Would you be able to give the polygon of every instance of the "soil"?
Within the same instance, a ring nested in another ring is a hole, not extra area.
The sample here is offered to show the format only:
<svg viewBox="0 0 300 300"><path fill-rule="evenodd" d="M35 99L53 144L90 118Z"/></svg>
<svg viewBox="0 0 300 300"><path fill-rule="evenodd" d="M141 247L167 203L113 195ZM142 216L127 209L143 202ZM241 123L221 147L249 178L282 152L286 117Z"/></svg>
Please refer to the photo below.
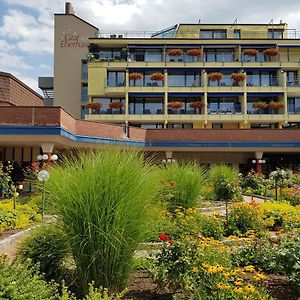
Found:
<svg viewBox="0 0 300 300"><path fill-rule="evenodd" d="M156 284L149 278L145 272L139 271L134 274L129 283L128 290L125 299L140 300L171 300L173 295L169 293L164 293L158 290ZM300 298L298 298L295 290L288 282L286 276L273 275L269 275L266 283L268 291L270 292L274 300L299 300Z"/></svg>
<svg viewBox="0 0 300 300"><path fill-rule="evenodd" d="M172 294L164 293L160 291L158 291L157 287L145 272L139 271L134 274L129 282L128 289L125 299L140 300L171 300L172 298Z"/></svg>

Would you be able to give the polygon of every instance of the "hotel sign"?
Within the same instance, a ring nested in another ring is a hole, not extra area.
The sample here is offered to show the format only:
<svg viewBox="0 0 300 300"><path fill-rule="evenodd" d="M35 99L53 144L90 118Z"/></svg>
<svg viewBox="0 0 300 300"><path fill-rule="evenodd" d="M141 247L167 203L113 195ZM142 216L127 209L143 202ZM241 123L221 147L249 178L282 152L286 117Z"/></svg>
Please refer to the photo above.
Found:
<svg viewBox="0 0 300 300"><path fill-rule="evenodd" d="M88 43L80 39L80 34L72 33L67 33L63 32L64 35L61 38L60 46L63 48L86 48L88 47Z"/></svg>

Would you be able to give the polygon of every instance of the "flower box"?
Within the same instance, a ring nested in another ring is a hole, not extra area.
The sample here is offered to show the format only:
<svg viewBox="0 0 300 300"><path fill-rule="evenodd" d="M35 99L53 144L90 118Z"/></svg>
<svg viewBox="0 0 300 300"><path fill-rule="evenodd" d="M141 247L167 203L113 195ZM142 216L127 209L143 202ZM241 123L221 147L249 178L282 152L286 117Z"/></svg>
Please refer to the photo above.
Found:
<svg viewBox="0 0 300 300"><path fill-rule="evenodd" d="M200 49L194 48L195 49L190 49L186 51L186 54L190 56L194 56L199 57L203 54L202 53Z"/></svg>
<svg viewBox="0 0 300 300"><path fill-rule="evenodd" d="M109 102L109 107L112 109L122 109L123 105L124 106L122 102L111 102L110 104Z"/></svg>
<svg viewBox="0 0 300 300"><path fill-rule="evenodd" d="M165 80L164 79L164 74L160 72L156 72L150 75L150 80L161 81Z"/></svg>
<svg viewBox="0 0 300 300"><path fill-rule="evenodd" d="M232 73L231 75L231 79L232 79L237 82L240 82L245 80L246 78L246 74L241 72L236 72L238 73Z"/></svg>
<svg viewBox="0 0 300 300"><path fill-rule="evenodd" d="M274 110L276 110L280 109L284 107L284 103L283 102L279 102L271 101L269 104L270 108Z"/></svg>
<svg viewBox="0 0 300 300"><path fill-rule="evenodd" d="M198 109L200 110L203 106L204 105L203 102L199 101L193 101L189 103L189 106L194 109Z"/></svg>
<svg viewBox="0 0 300 300"><path fill-rule="evenodd" d="M255 49L246 49L243 51L244 55L253 56L257 56L259 53L259 51Z"/></svg>
<svg viewBox="0 0 300 300"><path fill-rule="evenodd" d="M268 103L267 103L263 101L257 101L259 102L254 102L252 105L254 109L261 109L261 110L266 108L268 107Z"/></svg>
<svg viewBox="0 0 300 300"><path fill-rule="evenodd" d="M141 80L143 78L143 74L141 73L135 72L131 72L133 73L129 73L129 79L132 80Z"/></svg>
<svg viewBox="0 0 300 300"><path fill-rule="evenodd" d="M171 56L179 56L183 55L183 50L181 49L169 49L168 51L168 55Z"/></svg>
<svg viewBox="0 0 300 300"><path fill-rule="evenodd" d="M175 109L177 110L182 108L183 106L183 102L179 101L173 101L168 103L168 108Z"/></svg>
<svg viewBox="0 0 300 300"><path fill-rule="evenodd" d="M88 108L93 110L98 109L100 109L102 107L102 103L95 103L91 102L87 104L87 106Z"/></svg>
<svg viewBox="0 0 300 300"><path fill-rule="evenodd" d="M219 72L212 72L214 73L209 73L208 75L208 79L211 81L217 81L221 80L224 76L223 73Z"/></svg>
<svg viewBox="0 0 300 300"><path fill-rule="evenodd" d="M265 50L264 49L263 54L271 56L277 56L279 54L279 50L275 48L269 48Z"/></svg>

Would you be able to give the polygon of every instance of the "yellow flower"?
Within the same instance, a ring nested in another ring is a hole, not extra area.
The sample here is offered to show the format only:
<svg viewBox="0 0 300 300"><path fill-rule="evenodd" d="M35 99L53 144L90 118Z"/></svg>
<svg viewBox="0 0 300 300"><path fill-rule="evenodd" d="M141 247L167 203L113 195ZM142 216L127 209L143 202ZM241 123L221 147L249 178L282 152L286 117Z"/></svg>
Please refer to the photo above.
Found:
<svg viewBox="0 0 300 300"><path fill-rule="evenodd" d="M253 285L249 284L247 286L246 284L245 291L248 293L254 293L255 291L255 287Z"/></svg>
<svg viewBox="0 0 300 300"><path fill-rule="evenodd" d="M192 270L193 273L198 273L199 271L200 270L196 267L195 266Z"/></svg>
<svg viewBox="0 0 300 300"><path fill-rule="evenodd" d="M235 287L234 290L234 292L238 294L243 293L243 289L240 287Z"/></svg>
<svg viewBox="0 0 300 300"><path fill-rule="evenodd" d="M203 268L208 269L210 266L208 264L204 263L202 264Z"/></svg>
<svg viewBox="0 0 300 300"><path fill-rule="evenodd" d="M208 273L213 274L218 273L218 270L216 266L210 266L207 270Z"/></svg>
<svg viewBox="0 0 300 300"><path fill-rule="evenodd" d="M221 282L220 282L217 284L217 288L220 289L228 289L228 287L231 287Z"/></svg>
<svg viewBox="0 0 300 300"><path fill-rule="evenodd" d="M228 272L224 272L223 274L224 278L229 278L230 277L230 273Z"/></svg>
<svg viewBox="0 0 300 300"><path fill-rule="evenodd" d="M249 266L244 267L244 270L248 272L254 272L255 271L255 267L251 265L247 265Z"/></svg>
<svg viewBox="0 0 300 300"><path fill-rule="evenodd" d="M256 273L253 278L257 281L259 281L267 278L264 274L260 273Z"/></svg>
<svg viewBox="0 0 300 300"><path fill-rule="evenodd" d="M236 286L240 286L243 285L243 279L241 278L237 278L234 283Z"/></svg>

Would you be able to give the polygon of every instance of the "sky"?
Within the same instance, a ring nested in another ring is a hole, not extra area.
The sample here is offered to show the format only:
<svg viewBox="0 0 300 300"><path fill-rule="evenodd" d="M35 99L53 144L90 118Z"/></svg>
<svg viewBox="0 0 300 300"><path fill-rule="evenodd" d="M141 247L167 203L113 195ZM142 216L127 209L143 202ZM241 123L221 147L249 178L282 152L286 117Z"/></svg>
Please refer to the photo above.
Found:
<svg viewBox="0 0 300 300"><path fill-rule="evenodd" d="M299 0L254 0L248 1L240 0L137 0L71 0L76 15L84 19L104 31L117 30L156 31L180 23L208 23L233 23L236 18L239 23L268 23L273 19L275 24L281 20L289 24L289 28L300 30L300 7ZM0 0L0 71L11 73L40 93L37 82L39 76L53 76L53 28L54 24L53 13L64 13L64 0Z"/></svg>

